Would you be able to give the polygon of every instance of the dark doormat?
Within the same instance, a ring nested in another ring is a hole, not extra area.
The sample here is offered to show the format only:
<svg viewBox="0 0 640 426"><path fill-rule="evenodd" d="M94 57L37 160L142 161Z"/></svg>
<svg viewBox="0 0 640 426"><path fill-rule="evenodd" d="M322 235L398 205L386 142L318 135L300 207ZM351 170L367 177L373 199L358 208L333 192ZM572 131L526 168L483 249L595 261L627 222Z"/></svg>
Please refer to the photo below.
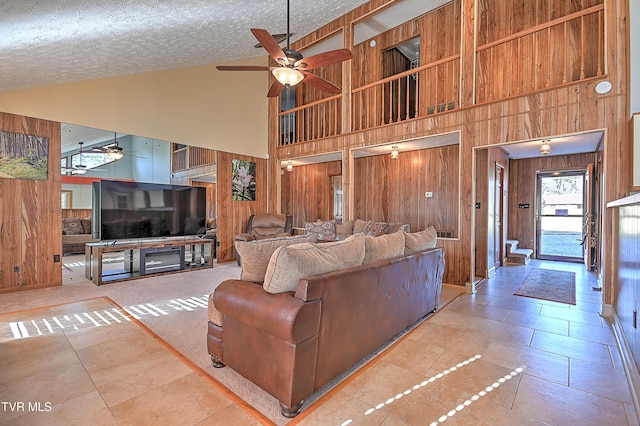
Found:
<svg viewBox="0 0 640 426"><path fill-rule="evenodd" d="M575 273L571 272L542 269L534 269L529 274L514 295L522 296L576 305L575 279Z"/></svg>

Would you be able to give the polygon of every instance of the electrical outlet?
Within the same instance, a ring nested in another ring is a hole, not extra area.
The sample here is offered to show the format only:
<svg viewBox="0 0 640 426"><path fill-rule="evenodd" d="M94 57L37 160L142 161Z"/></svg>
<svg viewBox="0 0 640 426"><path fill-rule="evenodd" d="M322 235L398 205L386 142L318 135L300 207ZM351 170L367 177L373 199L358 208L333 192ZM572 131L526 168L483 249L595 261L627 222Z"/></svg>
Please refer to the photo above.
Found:
<svg viewBox="0 0 640 426"><path fill-rule="evenodd" d="M61 260L60 255L58 254L54 254L53 259L54 263L60 262Z"/></svg>
<svg viewBox="0 0 640 426"><path fill-rule="evenodd" d="M426 191L428 192L425 192L425 197L428 198L432 198L434 195L434 193L430 191Z"/></svg>
<svg viewBox="0 0 640 426"><path fill-rule="evenodd" d="M20 266L14 266L14 271L15 273L19 273L20 271Z"/></svg>

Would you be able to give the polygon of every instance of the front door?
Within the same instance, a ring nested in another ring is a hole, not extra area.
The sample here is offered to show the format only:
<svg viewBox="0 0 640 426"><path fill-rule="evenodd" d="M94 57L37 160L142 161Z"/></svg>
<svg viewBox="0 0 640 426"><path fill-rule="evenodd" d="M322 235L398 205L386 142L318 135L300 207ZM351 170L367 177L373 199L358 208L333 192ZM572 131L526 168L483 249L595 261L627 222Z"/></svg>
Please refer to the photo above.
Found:
<svg viewBox="0 0 640 426"><path fill-rule="evenodd" d="M536 233L536 258L540 259L579 262L583 262L583 243L584 193L585 171L546 172L537 174Z"/></svg>

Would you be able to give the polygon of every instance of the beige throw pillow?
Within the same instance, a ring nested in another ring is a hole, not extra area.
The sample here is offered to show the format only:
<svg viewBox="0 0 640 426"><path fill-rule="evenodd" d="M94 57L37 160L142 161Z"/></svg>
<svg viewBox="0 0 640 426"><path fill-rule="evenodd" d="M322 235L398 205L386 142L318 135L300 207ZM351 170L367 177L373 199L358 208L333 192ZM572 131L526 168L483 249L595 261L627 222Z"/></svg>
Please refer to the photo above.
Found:
<svg viewBox="0 0 640 426"><path fill-rule="evenodd" d="M361 265L364 258L365 249L363 236L359 234L349 237L343 241L318 244L305 243L277 248L269 261L263 287L268 293L280 293L296 290L300 279L328 272Z"/></svg>
<svg viewBox="0 0 640 426"><path fill-rule="evenodd" d="M269 261L273 253L278 247L301 243L305 242L312 243L316 242L317 236L315 233L307 236L302 235L298 236L265 239L248 241L235 241L235 247L240 256L242 269L241 278L243 280L259 283L263 283Z"/></svg>
<svg viewBox="0 0 640 426"><path fill-rule="evenodd" d="M369 236L365 236L365 256L363 262L363 264L375 261L403 255L405 250L405 235L401 232L395 232L397 233L383 235L378 237Z"/></svg>
<svg viewBox="0 0 640 426"><path fill-rule="evenodd" d="M437 240L437 234L435 228L432 226L422 231L411 233L407 233L403 232L405 239L405 254L409 254L425 250L431 248L435 248Z"/></svg>
<svg viewBox="0 0 640 426"><path fill-rule="evenodd" d="M364 231L365 227L371 223L371 221L365 221L358 219L357 218L354 224L353 233L354 234L361 233Z"/></svg>
<svg viewBox="0 0 640 426"><path fill-rule="evenodd" d="M336 224L336 239L340 240L344 240L345 239L353 234L354 223L353 219L348 221L341 224Z"/></svg>

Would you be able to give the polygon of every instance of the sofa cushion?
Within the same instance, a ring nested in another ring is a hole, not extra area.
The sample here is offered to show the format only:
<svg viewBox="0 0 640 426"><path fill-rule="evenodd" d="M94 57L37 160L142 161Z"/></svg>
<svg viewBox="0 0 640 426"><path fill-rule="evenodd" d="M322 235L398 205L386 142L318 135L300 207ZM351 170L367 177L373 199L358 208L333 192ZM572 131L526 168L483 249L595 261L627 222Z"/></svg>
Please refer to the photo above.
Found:
<svg viewBox="0 0 640 426"><path fill-rule="evenodd" d="M432 226L422 231L411 233L404 233L405 239L405 254L409 254L425 250L425 249L434 248L436 247L437 238L437 234L435 228Z"/></svg>
<svg viewBox="0 0 640 426"><path fill-rule="evenodd" d="M347 221L341 224L336 224L336 239L339 240L343 240L352 235L353 233L354 226L355 222L352 220Z"/></svg>
<svg viewBox="0 0 640 426"><path fill-rule="evenodd" d="M278 247L305 242L314 243L317 239L317 234L312 234L308 236L303 235L263 239L248 241L235 241L235 248L240 256L242 269L241 280L263 283L269 261L273 253Z"/></svg>
<svg viewBox="0 0 640 426"><path fill-rule="evenodd" d="M408 232L406 233L410 232L410 225L406 223L404 224L403 224L399 222L392 222L394 223L389 223L389 227L387 229L387 233L389 234L401 231Z"/></svg>
<svg viewBox="0 0 640 426"><path fill-rule="evenodd" d="M364 236L357 234L342 241L320 244L304 243L281 247L277 248L270 259L265 276L263 287L268 293L279 293L297 290L299 279L324 273L361 265L365 254Z"/></svg>
<svg viewBox="0 0 640 426"><path fill-rule="evenodd" d="M305 231L305 235L316 234L318 235L317 241L336 241L336 226L335 221L321 221L319 220L315 222L304 222Z"/></svg>
<svg viewBox="0 0 640 426"><path fill-rule="evenodd" d="M354 224L353 233L353 234L362 233L367 225L372 221L365 221L358 219L357 218Z"/></svg>
<svg viewBox="0 0 640 426"><path fill-rule="evenodd" d="M383 235L378 237L368 236L364 236L365 246L365 254L363 264L379 260L403 255L405 250L405 238L403 232L395 232L397 233Z"/></svg>
<svg viewBox="0 0 640 426"><path fill-rule="evenodd" d="M62 235L73 235L84 234L84 229L80 218L62 218Z"/></svg>
<svg viewBox="0 0 640 426"><path fill-rule="evenodd" d="M364 235L374 236L375 237L386 234L389 226L388 222L379 222L369 221L362 231Z"/></svg>

